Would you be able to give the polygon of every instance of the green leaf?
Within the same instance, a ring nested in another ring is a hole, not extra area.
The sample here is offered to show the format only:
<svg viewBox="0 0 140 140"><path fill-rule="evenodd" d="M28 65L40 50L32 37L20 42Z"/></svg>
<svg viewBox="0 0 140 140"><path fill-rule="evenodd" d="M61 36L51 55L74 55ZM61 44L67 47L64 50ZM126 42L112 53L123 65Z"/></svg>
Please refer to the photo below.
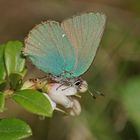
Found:
<svg viewBox="0 0 140 140"><path fill-rule="evenodd" d="M11 73L9 77L10 85L12 88L13 89L15 90L18 89L22 86L22 75L16 73L12 73L12 75Z"/></svg>
<svg viewBox="0 0 140 140"><path fill-rule="evenodd" d="M4 60L4 49L5 45L3 44L4 45L0 45L0 81L5 79L6 75L5 67Z"/></svg>
<svg viewBox="0 0 140 140"><path fill-rule="evenodd" d="M25 66L23 70L21 73L19 73L23 78L25 76L27 72L27 68Z"/></svg>
<svg viewBox="0 0 140 140"><path fill-rule="evenodd" d="M5 56L4 54L5 59L5 63L8 75L10 75L12 73L22 73L24 69L25 65L25 58L23 58L21 53L23 46L23 44L21 42L17 41L10 41L6 44L5 51Z"/></svg>
<svg viewBox="0 0 140 140"><path fill-rule="evenodd" d="M4 119L0 120L0 140L19 140L30 136L31 134L32 136L32 132L31 129L28 124L27 125L24 121L17 119L12 118L10 119Z"/></svg>
<svg viewBox="0 0 140 140"><path fill-rule="evenodd" d="M122 92L123 102L125 109L126 110L131 121L134 123L138 130L139 136L140 134L140 77L136 77L138 78L132 79L129 81L128 82L125 87L126 88L122 88Z"/></svg>
<svg viewBox="0 0 140 140"><path fill-rule="evenodd" d="M0 83L0 91L4 90L6 86L6 80L1 80Z"/></svg>
<svg viewBox="0 0 140 140"><path fill-rule="evenodd" d="M4 109L5 105L5 97L4 93L0 92L0 112L3 112L5 108Z"/></svg>
<svg viewBox="0 0 140 140"><path fill-rule="evenodd" d="M19 104L24 108L30 112L32 112L32 113L44 116L51 117L53 112L53 109L50 102L46 97L45 95L40 92L33 90L30 89L26 90L21 90L15 93L12 98Z"/></svg>

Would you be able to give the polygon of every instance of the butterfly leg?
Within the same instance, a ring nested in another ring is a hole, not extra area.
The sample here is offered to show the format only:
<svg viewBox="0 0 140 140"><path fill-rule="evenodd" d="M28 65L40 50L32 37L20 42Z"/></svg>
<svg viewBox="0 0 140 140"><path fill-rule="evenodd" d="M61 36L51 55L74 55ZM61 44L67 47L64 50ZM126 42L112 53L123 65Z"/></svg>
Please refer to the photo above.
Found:
<svg viewBox="0 0 140 140"><path fill-rule="evenodd" d="M62 89L62 91L66 90L71 87L73 86L71 85L67 86L67 87Z"/></svg>
<svg viewBox="0 0 140 140"><path fill-rule="evenodd" d="M63 83L59 85L56 89L57 90L64 85L66 84Z"/></svg>

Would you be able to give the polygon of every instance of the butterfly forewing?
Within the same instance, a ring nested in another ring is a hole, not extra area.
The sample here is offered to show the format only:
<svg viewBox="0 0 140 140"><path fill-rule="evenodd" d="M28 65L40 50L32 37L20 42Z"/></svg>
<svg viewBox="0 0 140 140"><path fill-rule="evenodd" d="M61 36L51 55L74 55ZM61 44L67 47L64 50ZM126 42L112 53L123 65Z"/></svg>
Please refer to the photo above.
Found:
<svg viewBox="0 0 140 140"><path fill-rule="evenodd" d="M89 13L73 17L69 19L63 21L61 25L64 30L65 31L67 36L75 50L76 55L75 64L72 71L74 76L79 76L84 73L88 69L92 62L94 58L98 47L103 33L106 19L105 15L104 15L97 13L96 14L92 13Z"/></svg>
<svg viewBox="0 0 140 140"><path fill-rule="evenodd" d="M64 70L69 71L71 71L75 62L75 58L76 58L75 54L74 49L66 36L64 31L60 26L58 22L52 21L47 21L49 22L44 22L38 25L30 31L30 32L28 36L25 41L25 46L24 53L29 56L30 59L32 60L33 64L37 66L38 68L47 73L50 73L54 75L58 75L62 74Z"/></svg>

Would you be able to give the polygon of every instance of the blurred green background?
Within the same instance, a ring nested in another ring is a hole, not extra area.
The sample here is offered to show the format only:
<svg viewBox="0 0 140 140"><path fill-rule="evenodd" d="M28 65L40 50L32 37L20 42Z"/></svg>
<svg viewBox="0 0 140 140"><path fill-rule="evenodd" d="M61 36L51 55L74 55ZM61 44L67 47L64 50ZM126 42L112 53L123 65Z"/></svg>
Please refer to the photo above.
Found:
<svg viewBox="0 0 140 140"><path fill-rule="evenodd" d="M82 113L77 117L69 117L57 112L54 113L53 118L42 120L39 117L25 111L12 101L7 100L7 111L0 114L0 118L5 117L13 117L15 116L28 122L31 126L33 130L33 136L26 140L140 140L140 0L21 0L23 1L15 0L10 1L8 0L0 0L0 43L4 43L10 40L19 40L23 41L30 29L35 25L43 21L50 19L61 21L65 18L67 18L75 14L91 11L106 13L107 17L107 22L103 38L93 64L88 71L83 76L89 83L90 90L95 89L104 93L106 97L99 97L94 101L88 93L83 94L80 101L82 106ZM30 65L30 71L32 72L32 76L36 75L36 68Z"/></svg>

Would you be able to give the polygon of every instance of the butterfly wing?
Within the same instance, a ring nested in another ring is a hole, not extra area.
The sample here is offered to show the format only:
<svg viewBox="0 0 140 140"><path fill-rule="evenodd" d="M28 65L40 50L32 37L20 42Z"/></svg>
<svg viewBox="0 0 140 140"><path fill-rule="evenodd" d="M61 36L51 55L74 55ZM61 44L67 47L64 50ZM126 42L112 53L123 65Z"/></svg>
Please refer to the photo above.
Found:
<svg viewBox="0 0 140 140"><path fill-rule="evenodd" d="M50 73L54 75L58 75L62 74L64 70L69 71L72 69L75 62L75 56L74 49L66 36L64 31L60 26L58 22L52 21L47 21L49 22L44 22L38 25L30 31L29 35L28 36L25 40L25 46L24 51L23 53L29 57L35 66L36 66L43 71L47 73Z"/></svg>
<svg viewBox="0 0 140 140"><path fill-rule="evenodd" d="M64 30L65 31L67 36L75 50L76 55L76 59L75 64L73 68L73 75L77 77L84 73L88 69L92 62L94 58L98 47L103 33L106 19L105 15L104 15L97 13L87 13L89 14L85 14L68 19L63 21L61 25Z"/></svg>

